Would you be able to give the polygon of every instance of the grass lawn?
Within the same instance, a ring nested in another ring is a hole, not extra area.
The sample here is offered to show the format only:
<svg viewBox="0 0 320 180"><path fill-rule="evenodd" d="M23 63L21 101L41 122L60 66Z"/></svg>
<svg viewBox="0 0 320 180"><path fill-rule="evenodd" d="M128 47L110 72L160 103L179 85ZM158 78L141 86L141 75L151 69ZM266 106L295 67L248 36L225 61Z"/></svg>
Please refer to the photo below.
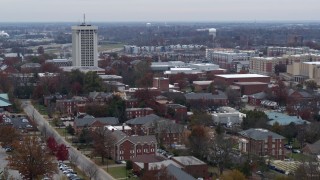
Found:
<svg viewBox="0 0 320 180"><path fill-rule="evenodd" d="M126 176L126 171L125 167L111 167L113 168L108 168L108 172L106 168L103 169L110 174L112 176L117 179L120 178L125 178Z"/></svg>
<svg viewBox="0 0 320 180"><path fill-rule="evenodd" d="M309 156L301 153L297 154L299 153L292 153L292 155L290 154L291 155L288 154L289 157L294 159L296 161L301 161L299 162L307 161L311 161L312 159L313 158Z"/></svg>
<svg viewBox="0 0 320 180"><path fill-rule="evenodd" d="M118 43L120 44L104 44L99 46L99 51L105 51L117 48L123 48L124 44Z"/></svg>
<svg viewBox="0 0 320 180"><path fill-rule="evenodd" d="M33 106L38 110L40 114L44 115L48 115L47 111L47 107L44 106L37 103L34 103Z"/></svg>
<svg viewBox="0 0 320 180"><path fill-rule="evenodd" d="M104 164L102 164L101 159L101 157L94 157L92 158L95 163L96 164L100 166L106 166L107 164L107 159L108 161L108 165L112 165L116 164L114 160L109 159L105 158L104 160Z"/></svg>

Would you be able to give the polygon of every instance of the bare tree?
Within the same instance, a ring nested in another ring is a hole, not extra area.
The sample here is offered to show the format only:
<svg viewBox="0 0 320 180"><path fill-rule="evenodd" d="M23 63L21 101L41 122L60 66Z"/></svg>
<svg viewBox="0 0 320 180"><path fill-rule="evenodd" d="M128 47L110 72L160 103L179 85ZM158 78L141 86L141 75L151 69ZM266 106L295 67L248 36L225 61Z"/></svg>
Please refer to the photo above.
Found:
<svg viewBox="0 0 320 180"><path fill-rule="evenodd" d="M223 137L225 136L222 135L218 135L215 139L211 140L211 144L210 142L208 146L209 147L208 156L209 161L210 161L218 167L220 174L221 175L226 167L231 162L230 156L232 149L232 145L233 145L231 141Z"/></svg>
<svg viewBox="0 0 320 180"><path fill-rule="evenodd" d="M69 153L69 160L73 167L74 166L75 167L78 162L79 156L77 153Z"/></svg>
<svg viewBox="0 0 320 180"><path fill-rule="evenodd" d="M107 129L103 127L98 127L100 128L96 128L92 133L93 140L94 142L93 146L93 150L92 154L101 156L101 161L104 165L104 161L105 157L109 158L111 152L114 144L115 142L115 138L112 133L112 132Z"/></svg>
<svg viewBox="0 0 320 180"><path fill-rule="evenodd" d="M90 180L92 179L96 179L97 175L98 175L98 171L99 169L94 165L87 165L83 170L88 176Z"/></svg>

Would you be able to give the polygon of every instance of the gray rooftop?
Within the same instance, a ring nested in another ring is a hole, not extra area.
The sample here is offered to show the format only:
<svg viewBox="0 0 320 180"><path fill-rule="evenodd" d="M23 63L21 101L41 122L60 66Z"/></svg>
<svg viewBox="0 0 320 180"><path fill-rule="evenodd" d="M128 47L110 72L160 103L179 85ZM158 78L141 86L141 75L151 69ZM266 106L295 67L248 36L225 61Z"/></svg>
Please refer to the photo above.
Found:
<svg viewBox="0 0 320 180"><path fill-rule="evenodd" d="M225 93L221 91L217 91L217 94L207 93L191 93L185 94L186 99L189 100L194 100L205 99L209 100L218 99L227 99L227 97Z"/></svg>
<svg viewBox="0 0 320 180"><path fill-rule="evenodd" d="M117 144L119 144L127 140L131 141L132 143L137 144L141 143L142 144L146 143L150 144L152 143L157 144L157 140L155 136L153 135L149 135L147 136L128 136L124 138L117 142Z"/></svg>
<svg viewBox="0 0 320 180"><path fill-rule="evenodd" d="M168 165L166 169L167 169L167 173L172 176L175 177L176 180L196 180L196 179L184 171L172 164Z"/></svg>
<svg viewBox="0 0 320 180"><path fill-rule="evenodd" d="M175 157L172 157L172 159L186 166L191 165L202 165L206 164L206 163L200 160L193 156L179 156Z"/></svg>
<svg viewBox="0 0 320 180"><path fill-rule="evenodd" d="M245 137L246 137L257 140L263 140L268 139L269 136L272 136L273 139L284 139L284 137L280 135L265 129L256 129L252 128L244 131L239 132L239 134Z"/></svg>
<svg viewBox="0 0 320 180"><path fill-rule="evenodd" d="M74 121L75 125L78 127L82 127L87 125L90 126L95 122L98 121L105 124L114 125L119 124L118 118L112 117L103 117L101 118L76 118Z"/></svg>
<svg viewBox="0 0 320 180"><path fill-rule="evenodd" d="M162 118L154 114L149 114L151 115L147 115L143 117L139 117L126 121L126 124L133 125L141 125L145 124L149 122L152 122L162 119Z"/></svg>

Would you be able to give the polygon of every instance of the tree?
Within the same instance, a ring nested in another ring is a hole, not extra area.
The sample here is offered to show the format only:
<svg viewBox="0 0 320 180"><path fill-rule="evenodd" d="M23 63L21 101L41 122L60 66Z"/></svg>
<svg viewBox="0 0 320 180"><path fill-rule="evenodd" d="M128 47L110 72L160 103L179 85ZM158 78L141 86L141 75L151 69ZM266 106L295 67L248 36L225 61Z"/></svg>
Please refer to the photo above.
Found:
<svg viewBox="0 0 320 180"><path fill-rule="evenodd" d="M78 161L79 157L77 153L69 153L69 160L73 167L74 166L75 167L78 163Z"/></svg>
<svg viewBox="0 0 320 180"><path fill-rule="evenodd" d="M69 152L67 147L65 146L67 145L61 144L60 144L57 149L57 153L56 154L57 160L63 161L67 160L69 156Z"/></svg>
<svg viewBox="0 0 320 180"><path fill-rule="evenodd" d="M278 76L280 74L278 73L283 73L287 71L287 67L286 64L277 64L276 66L275 64L274 70L275 68L275 72Z"/></svg>
<svg viewBox="0 0 320 180"><path fill-rule="evenodd" d="M51 136L47 139L47 146L49 149L50 151L51 149L51 153L54 154L57 152L58 144L55 139Z"/></svg>
<svg viewBox="0 0 320 180"><path fill-rule="evenodd" d="M267 115L262 111L252 110L248 110L250 111L243 111L241 112L247 115L245 116L247 117L243 118L243 121L241 125L244 130L252 128L262 128L266 127L268 119Z"/></svg>
<svg viewBox="0 0 320 180"><path fill-rule="evenodd" d="M54 157L50 155L49 151L38 142L37 137L30 136L26 136L20 143L18 141L14 145L15 151L9 155L8 160L8 165L10 168L18 170L21 174L24 179L39 179L45 174L51 176L57 172L57 166L54 160Z"/></svg>
<svg viewBox="0 0 320 180"><path fill-rule="evenodd" d="M102 80L98 75L96 72L91 71L91 72L86 73L84 77L84 89L86 92L101 91L102 91Z"/></svg>
<svg viewBox="0 0 320 180"><path fill-rule="evenodd" d="M37 50L37 53L41 55L42 54L44 54L44 50L43 46L39 46Z"/></svg>
<svg viewBox="0 0 320 180"><path fill-rule="evenodd" d="M2 144L2 146L11 145L14 141L18 140L19 136L19 134L14 127L10 126L2 125L0 127L0 141Z"/></svg>
<svg viewBox="0 0 320 180"><path fill-rule="evenodd" d="M190 118L190 125L198 125L209 126L213 124L212 116L206 112L205 111L197 110L199 111L194 111L192 116Z"/></svg>
<svg viewBox="0 0 320 180"><path fill-rule="evenodd" d="M92 133L93 143L93 152L91 152L95 155L99 155L101 157L101 161L103 165L104 164L104 160L107 156L108 159L112 150L112 148L116 140L111 131L103 127L98 127L100 128L96 128Z"/></svg>
<svg viewBox="0 0 320 180"><path fill-rule="evenodd" d="M96 178L98 174L98 170L100 170L95 166L97 165L88 165L84 167L83 170L88 176L90 180L92 179L96 179Z"/></svg>
<svg viewBox="0 0 320 180"><path fill-rule="evenodd" d="M305 83L306 89L312 91L317 89L318 87L316 82L312 80L308 80L310 81L305 81Z"/></svg>
<svg viewBox="0 0 320 180"><path fill-rule="evenodd" d="M127 170L131 170L133 167L133 162L131 160L127 160L129 161L126 161L126 168Z"/></svg>
<svg viewBox="0 0 320 180"><path fill-rule="evenodd" d="M209 161L216 165L218 167L220 174L222 174L225 168L229 166L232 162L230 158L232 156L230 156L232 149L233 145L231 140L230 139L226 139L223 135L219 135L214 138L216 139L211 140L208 147L209 149L208 153L208 157Z"/></svg>
<svg viewBox="0 0 320 180"><path fill-rule="evenodd" d="M246 178L244 174L237 170L233 170L229 172L223 174L219 179L224 180L245 180Z"/></svg>
<svg viewBox="0 0 320 180"><path fill-rule="evenodd" d="M229 104L234 107L240 107L241 102L240 99L241 101L240 95L241 97L241 93L239 91L229 88L227 88L226 93L226 94L228 98Z"/></svg>
<svg viewBox="0 0 320 180"><path fill-rule="evenodd" d="M202 126L193 126L190 136L188 137L190 149L192 154L197 157L201 159L203 159L207 153L207 149L210 137L209 136L208 130L206 127Z"/></svg>
<svg viewBox="0 0 320 180"><path fill-rule="evenodd" d="M70 135L74 135L75 134L75 130L71 125L70 123L66 128L68 134L69 132Z"/></svg>

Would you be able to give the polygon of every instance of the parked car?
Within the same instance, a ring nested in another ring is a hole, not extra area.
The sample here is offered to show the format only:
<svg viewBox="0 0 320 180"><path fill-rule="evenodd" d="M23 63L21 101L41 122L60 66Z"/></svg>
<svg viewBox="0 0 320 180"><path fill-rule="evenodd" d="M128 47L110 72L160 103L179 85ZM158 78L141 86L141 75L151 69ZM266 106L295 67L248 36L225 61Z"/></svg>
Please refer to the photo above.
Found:
<svg viewBox="0 0 320 180"><path fill-rule="evenodd" d="M301 153L301 151L297 149L292 149L292 153Z"/></svg>

